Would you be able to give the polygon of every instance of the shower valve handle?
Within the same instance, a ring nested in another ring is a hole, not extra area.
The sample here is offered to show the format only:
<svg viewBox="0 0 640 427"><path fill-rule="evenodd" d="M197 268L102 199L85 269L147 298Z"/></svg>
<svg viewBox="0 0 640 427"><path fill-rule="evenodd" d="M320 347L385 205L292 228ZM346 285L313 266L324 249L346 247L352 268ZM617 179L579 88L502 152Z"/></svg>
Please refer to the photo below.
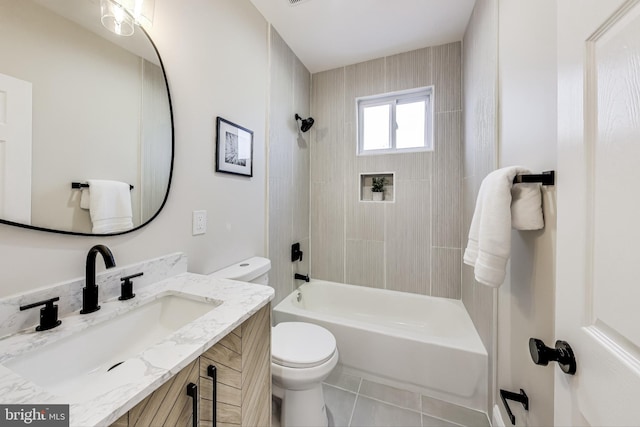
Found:
<svg viewBox="0 0 640 427"><path fill-rule="evenodd" d="M303 255L303 251L300 250L300 243L293 243L291 247L291 262L302 261Z"/></svg>

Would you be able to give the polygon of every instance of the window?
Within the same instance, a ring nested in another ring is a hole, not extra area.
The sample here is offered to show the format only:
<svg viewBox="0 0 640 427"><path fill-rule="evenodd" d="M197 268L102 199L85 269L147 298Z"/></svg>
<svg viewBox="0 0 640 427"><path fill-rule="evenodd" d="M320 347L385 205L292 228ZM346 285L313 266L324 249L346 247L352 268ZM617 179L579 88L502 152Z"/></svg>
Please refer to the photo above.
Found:
<svg viewBox="0 0 640 427"><path fill-rule="evenodd" d="M433 87L429 87L358 98L356 101L358 113L358 155L398 153L404 152L432 150L432 113L431 102Z"/></svg>

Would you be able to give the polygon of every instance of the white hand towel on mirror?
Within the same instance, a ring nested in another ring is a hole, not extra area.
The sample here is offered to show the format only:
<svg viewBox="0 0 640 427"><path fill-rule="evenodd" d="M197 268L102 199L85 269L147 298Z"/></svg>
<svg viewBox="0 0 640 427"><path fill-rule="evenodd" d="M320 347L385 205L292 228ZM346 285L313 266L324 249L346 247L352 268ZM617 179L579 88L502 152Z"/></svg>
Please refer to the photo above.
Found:
<svg viewBox="0 0 640 427"><path fill-rule="evenodd" d="M90 215L93 225L92 233L99 234L114 233L128 230L133 228L131 198L131 193L129 184L117 181L97 180L88 180L90 192Z"/></svg>
<svg viewBox="0 0 640 427"><path fill-rule="evenodd" d="M510 255L512 215L512 192L513 180L516 175L531 173L528 169L517 166L499 169L489 174L483 181L480 188L470 229L468 243L464 255L464 263L474 267L474 274L477 281L490 286L497 287L503 283L506 273L506 265Z"/></svg>

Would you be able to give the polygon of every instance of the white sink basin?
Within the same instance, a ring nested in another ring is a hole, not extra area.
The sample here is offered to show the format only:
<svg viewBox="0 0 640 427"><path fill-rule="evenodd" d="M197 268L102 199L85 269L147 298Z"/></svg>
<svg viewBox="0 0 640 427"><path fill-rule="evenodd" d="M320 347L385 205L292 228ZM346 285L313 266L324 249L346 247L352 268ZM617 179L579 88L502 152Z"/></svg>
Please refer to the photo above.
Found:
<svg viewBox="0 0 640 427"><path fill-rule="evenodd" d="M211 301L194 299L182 294L170 293L149 302L119 316L91 326L73 335L4 363L4 366L56 396L64 397L65 403L73 403L91 395L92 386L111 382L112 376L125 377L136 376L130 365L124 362L167 337L185 325L206 314L222 303L221 301ZM93 391L99 393L97 389L93 386Z"/></svg>

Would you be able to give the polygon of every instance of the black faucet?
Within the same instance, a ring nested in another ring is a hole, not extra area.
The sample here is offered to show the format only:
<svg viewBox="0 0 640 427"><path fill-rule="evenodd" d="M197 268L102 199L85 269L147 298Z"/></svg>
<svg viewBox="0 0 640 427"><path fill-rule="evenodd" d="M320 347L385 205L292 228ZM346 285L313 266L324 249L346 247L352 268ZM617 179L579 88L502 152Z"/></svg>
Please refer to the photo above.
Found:
<svg viewBox="0 0 640 427"><path fill-rule="evenodd" d="M309 282L310 280L309 276L308 275L304 275L296 273L295 272L294 279L299 280L304 280L305 282Z"/></svg>
<svg viewBox="0 0 640 427"><path fill-rule="evenodd" d="M95 267L97 252L102 255L106 268L111 268L116 266L115 261L112 253L109 248L104 245L95 245L88 251L86 262L86 275L85 286L83 289L83 307L80 313L82 314L86 314L94 312L100 309L98 302L98 287L95 282Z"/></svg>

